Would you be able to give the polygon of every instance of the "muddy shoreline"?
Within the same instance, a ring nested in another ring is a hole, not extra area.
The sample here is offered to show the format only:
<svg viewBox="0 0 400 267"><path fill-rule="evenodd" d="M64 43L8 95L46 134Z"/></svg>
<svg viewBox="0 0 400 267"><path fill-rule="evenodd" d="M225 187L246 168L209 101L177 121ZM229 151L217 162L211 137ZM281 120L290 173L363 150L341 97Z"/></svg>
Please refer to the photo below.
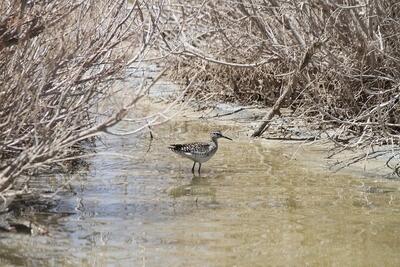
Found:
<svg viewBox="0 0 400 267"><path fill-rule="evenodd" d="M244 139L248 139L250 143L255 140L261 140L264 145L280 149L283 149L288 158L296 161L300 164L321 170L363 177L375 177L378 179L396 179L400 178L390 169L385 165L390 155L388 154L372 159L363 159L350 164L352 158L358 155L362 154L363 150L356 150L348 149L336 154L334 143L327 137L337 130L333 127L328 130L315 127L310 127L310 123L306 123L303 119L292 116L290 110L283 108L279 117L274 117L268 130L260 138L252 138L250 137L268 112L270 108L257 105L242 105L233 103L211 102L200 102L195 99L185 104L185 110L173 118L176 120L196 120L215 123L222 126L233 126L237 127L237 137ZM162 110L170 102L169 99L173 99L180 94L181 90L179 86L167 80L163 80L160 85L154 87L150 93L147 105L154 105L155 109ZM170 89L165 91L166 86Z"/></svg>

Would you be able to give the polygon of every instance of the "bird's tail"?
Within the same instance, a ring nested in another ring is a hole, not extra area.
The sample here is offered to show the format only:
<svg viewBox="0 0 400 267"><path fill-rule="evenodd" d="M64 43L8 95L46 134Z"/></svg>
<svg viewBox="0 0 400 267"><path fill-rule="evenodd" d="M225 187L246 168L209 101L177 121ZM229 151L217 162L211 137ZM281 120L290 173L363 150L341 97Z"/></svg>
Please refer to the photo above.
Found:
<svg viewBox="0 0 400 267"><path fill-rule="evenodd" d="M172 144L168 146L169 149L173 151L179 151L181 146L182 145L176 144Z"/></svg>

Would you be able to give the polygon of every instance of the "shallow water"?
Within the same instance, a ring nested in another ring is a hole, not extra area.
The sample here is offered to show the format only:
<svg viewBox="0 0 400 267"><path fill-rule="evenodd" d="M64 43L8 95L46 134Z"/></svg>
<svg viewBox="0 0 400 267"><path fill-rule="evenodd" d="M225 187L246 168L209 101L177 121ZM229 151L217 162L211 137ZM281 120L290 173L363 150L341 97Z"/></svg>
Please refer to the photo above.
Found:
<svg viewBox="0 0 400 267"><path fill-rule="evenodd" d="M99 154L89 160L89 169L75 174L70 193L62 193L61 204L53 211L75 213L61 218L39 213L37 220L49 225L50 236L30 236L19 234L0 234L0 266L238 266L319 266L323 265L340 266L395 266L400 264L400 181L339 175L308 167L301 162L290 160L290 150L281 148L277 145L270 147L242 136L236 127L219 127L206 122L169 122L154 129L155 137L150 145L149 134L124 137L105 137L98 145ZM169 143L207 139L209 131L218 127L235 141L221 140L219 150L212 161L203 164L201 177L191 175L192 163L173 154L166 148ZM121 153L130 156L124 158L118 157L109 153Z"/></svg>

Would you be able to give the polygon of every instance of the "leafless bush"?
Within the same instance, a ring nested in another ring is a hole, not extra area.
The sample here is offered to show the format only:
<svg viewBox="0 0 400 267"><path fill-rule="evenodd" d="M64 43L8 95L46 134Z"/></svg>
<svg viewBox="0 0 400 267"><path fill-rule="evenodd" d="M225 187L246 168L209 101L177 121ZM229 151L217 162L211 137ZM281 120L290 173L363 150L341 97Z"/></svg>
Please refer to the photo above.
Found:
<svg viewBox="0 0 400 267"><path fill-rule="evenodd" d="M63 166L66 160L81 152L78 144L104 131L122 119L140 97L140 92L128 102L126 106L109 112L107 117L100 119L93 115L99 102L110 93L110 89L114 82L126 76L126 66L134 67L141 62L143 55L153 41L154 30L157 18L157 12L145 11L152 19L146 19L143 10L147 7L140 0L130 4L123 0L76 1L72 0L34 1L5 1L0 2L0 103L0 193L7 191L21 175L56 166Z"/></svg>
<svg viewBox="0 0 400 267"><path fill-rule="evenodd" d="M399 114L400 80L400 4L396 0L380 1L352 0L330 1L237 0L233 1L177 1L172 0L163 22L169 26L160 42L160 50L175 53L174 71L170 76L184 80L190 78L194 71L202 70L202 87L198 94L213 94L216 98L242 102L261 102L273 107L253 136L259 136L266 130L273 116L279 113L280 107L291 107L294 113L319 122L321 126L334 124L338 130L328 134L340 148L366 148L365 157L374 155L376 146L389 145L382 153L398 151L400 124Z"/></svg>

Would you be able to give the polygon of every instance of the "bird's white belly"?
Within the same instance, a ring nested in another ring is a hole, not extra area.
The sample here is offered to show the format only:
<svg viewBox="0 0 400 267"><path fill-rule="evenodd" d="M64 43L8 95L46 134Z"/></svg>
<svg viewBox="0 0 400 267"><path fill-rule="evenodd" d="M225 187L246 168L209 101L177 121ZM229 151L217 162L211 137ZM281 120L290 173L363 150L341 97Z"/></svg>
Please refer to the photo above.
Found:
<svg viewBox="0 0 400 267"><path fill-rule="evenodd" d="M192 159L193 161L203 163L207 161L214 155L216 151L213 151L213 152L206 154L208 155L200 154L195 154L189 153L189 152L184 154L186 157Z"/></svg>

